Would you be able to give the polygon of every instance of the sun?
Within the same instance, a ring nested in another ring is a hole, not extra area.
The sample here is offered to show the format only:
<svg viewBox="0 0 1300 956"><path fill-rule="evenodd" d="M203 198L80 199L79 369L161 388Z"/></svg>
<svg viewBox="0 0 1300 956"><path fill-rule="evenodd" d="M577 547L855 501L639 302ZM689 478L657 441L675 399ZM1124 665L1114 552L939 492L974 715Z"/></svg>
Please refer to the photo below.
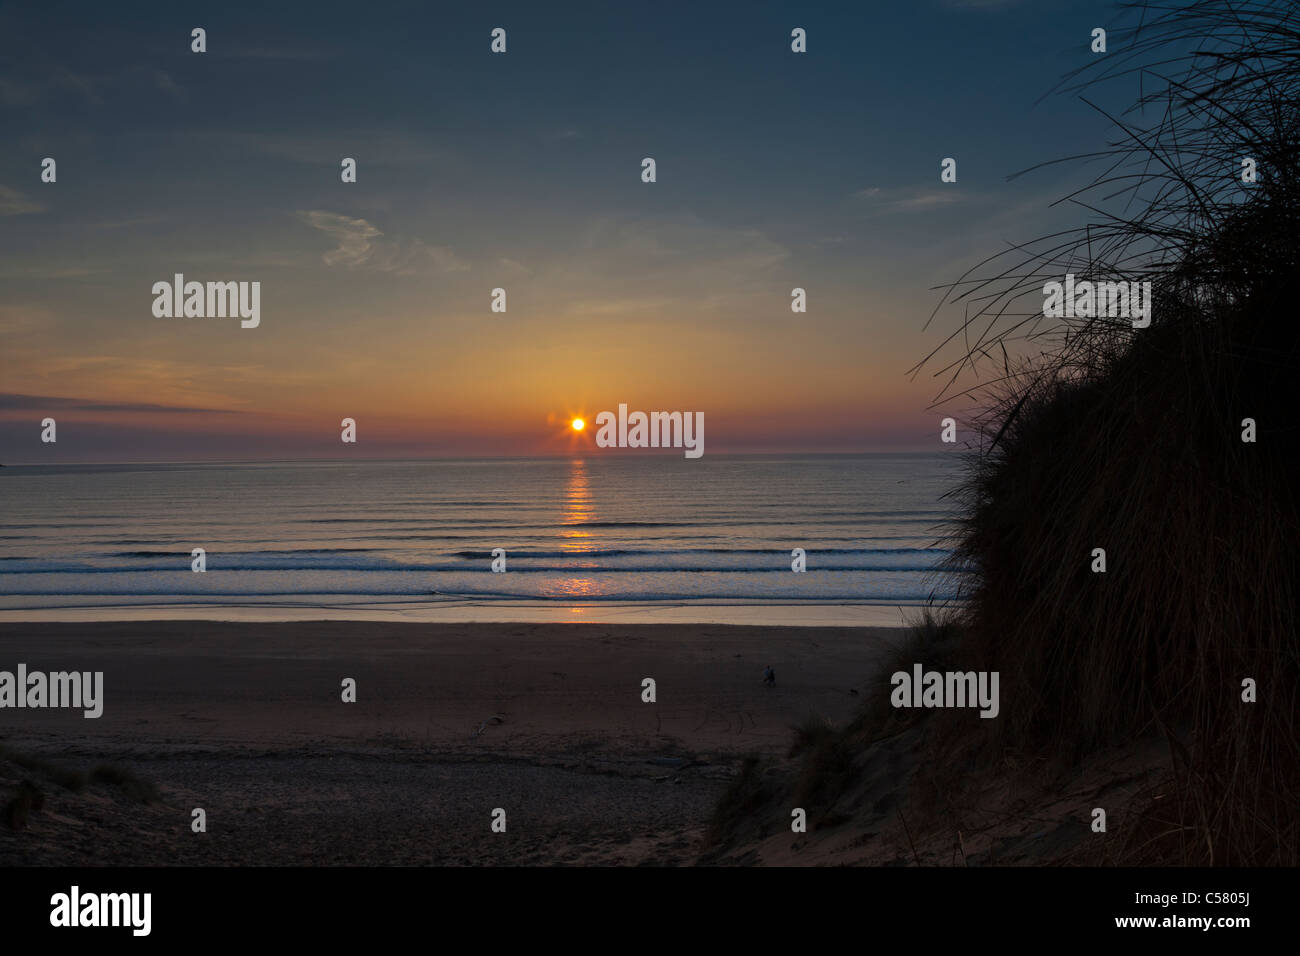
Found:
<svg viewBox="0 0 1300 956"><path fill-rule="evenodd" d="M572 420L571 426L574 431L582 431L585 427L585 423L583 419L579 418L576 418Z"/></svg>

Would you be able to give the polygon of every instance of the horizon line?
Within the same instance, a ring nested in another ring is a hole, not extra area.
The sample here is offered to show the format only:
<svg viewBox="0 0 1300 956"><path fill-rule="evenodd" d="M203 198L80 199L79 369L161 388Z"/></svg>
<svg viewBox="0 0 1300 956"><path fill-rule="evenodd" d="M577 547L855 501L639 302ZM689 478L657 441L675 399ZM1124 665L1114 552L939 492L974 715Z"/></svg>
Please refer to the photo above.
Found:
<svg viewBox="0 0 1300 956"><path fill-rule="evenodd" d="M663 450L647 451L625 449L616 454L452 455L436 455L408 457L368 457L246 458L178 459L18 462L0 462L0 468L50 467L55 466L162 465L278 464L341 463L395 463L444 461L578 460L626 457L679 459L678 455L662 454ZM938 450L847 451L843 452L794 450L765 452L720 452L706 456L713 458L768 458L798 456L817 458L882 456L937 456L950 455L966 449L949 448Z"/></svg>

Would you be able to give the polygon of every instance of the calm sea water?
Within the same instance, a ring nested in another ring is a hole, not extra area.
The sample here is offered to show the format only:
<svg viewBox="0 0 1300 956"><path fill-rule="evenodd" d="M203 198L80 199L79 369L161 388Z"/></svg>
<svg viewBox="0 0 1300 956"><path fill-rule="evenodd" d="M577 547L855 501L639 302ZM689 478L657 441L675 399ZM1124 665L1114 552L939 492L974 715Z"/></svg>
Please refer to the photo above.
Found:
<svg viewBox="0 0 1300 956"><path fill-rule="evenodd" d="M935 547L948 508L940 498L955 482L955 460L943 455L628 457L597 458L131 465L33 466L0 468L0 608L309 602L332 605L443 601L644 602L837 602L903 604L953 596L956 582L933 571L946 552ZM807 550L807 573L791 573L791 549ZM492 574L490 551L505 548L508 572ZM206 549L207 572L191 572L191 548Z"/></svg>

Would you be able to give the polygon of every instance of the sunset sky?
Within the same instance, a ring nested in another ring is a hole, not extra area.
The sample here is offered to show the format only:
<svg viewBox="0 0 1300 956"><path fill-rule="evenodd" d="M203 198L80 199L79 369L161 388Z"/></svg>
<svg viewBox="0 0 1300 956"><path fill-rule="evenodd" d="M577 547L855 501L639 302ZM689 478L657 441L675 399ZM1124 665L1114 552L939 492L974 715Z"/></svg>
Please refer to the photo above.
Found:
<svg viewBox="0 0 1300 956"><path fill-rule="evenodd" d="M1072 185L1052 170L1008 183L1007 176L1037 162L1101 146L1108 124L1072 97L1038 98L1088 56L1089 34L1111 7L1080 3L917 0L896 11L881 4L451 4L325 4L228 12L226 6L59 4L0 12L0 426L0 462L564 453L575 445L568 419L618 407L705 412L708 452L937 449L936 380L905 375L953 323L922 331L940 284L984 256L1052 227L1048 206ZM153 317L151 286L178 273L197 281L261 281L261 327L241 330L237 319ZM358 420L356 449L339 444L341 418ZM40 419L58 420L58 447L40 443ZM489 53L491 28L507 29L507 54ZM939 163L955 156L959 182L941 184ZM357 158L358 183L340 183L342 158ZM208 53L190 53L192 27L206 28ZM790 290L807 289L808 313L791 313ZM792 28L807 29L808 53L790 52ZM507 313L489 311L492 288L507 289ZM39 181L43 157L57 159L57 183ZM658 182L641 183L641 159L656 158Z"/></svg>

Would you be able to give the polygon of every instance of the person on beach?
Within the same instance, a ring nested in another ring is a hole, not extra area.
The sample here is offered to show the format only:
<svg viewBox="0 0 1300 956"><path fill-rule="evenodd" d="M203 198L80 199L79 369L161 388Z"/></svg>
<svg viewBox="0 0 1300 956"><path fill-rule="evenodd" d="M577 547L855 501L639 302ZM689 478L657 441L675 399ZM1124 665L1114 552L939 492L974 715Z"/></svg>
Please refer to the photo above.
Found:
<svg viewBox="0 0 1300 956"><path fill-rule="evenodd" d="M770 665L765 667L763 674L763 681L764 685L769 687L774 686L775 680L775 675L774 671Z"/></svg>

